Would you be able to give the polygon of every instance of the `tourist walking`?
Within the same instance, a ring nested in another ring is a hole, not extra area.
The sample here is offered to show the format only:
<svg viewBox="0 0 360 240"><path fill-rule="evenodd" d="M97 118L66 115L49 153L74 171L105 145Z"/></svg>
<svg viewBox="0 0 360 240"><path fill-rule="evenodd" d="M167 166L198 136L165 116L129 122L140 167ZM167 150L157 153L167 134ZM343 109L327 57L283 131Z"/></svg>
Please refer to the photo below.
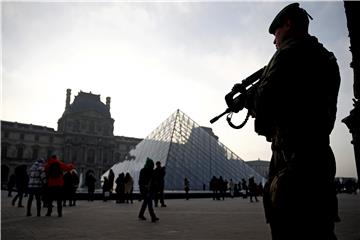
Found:
<svg viewBox="0 0 360 240"><path fill-rule="evenodd" d="M64 175L64 193L63 206L66 206L66 202L68 199L69 203L69 206L75 206L76 204L76 191L78 187L79 181L79 177L75 169L70 170L72 171L67 171Z"/></svg>
<svg viewBox="0 0 360 240"><path fill-rule="evenodd" d="M166 172L165 171L165 167L162 167L160 161L158 161L157 160L156 165L154 172L154 182L156 186L156 190L154 202L156 208L158 205L159 199L160 201L161 207L166 207L166 205L164 201L164 190L165 180L164 180Z"/></svg>
<svg viewBox="0 0 360 240"><path fill-rule="evenodd" d="M88 189L88 201L93 201L94 199L95 187L96 179L93 172L90 172L87 177L86 182Z"/></svg>
<svg viewBox="0 0 360 240"><path fill-rule="evenodd" d="M141 220L146 220L144 214L147 207L152 220L150 221L155 222L159 220L159 219L155 214L152 204L153 199L155 191L154 186L152 182L153 174L154 163L152 159L148 158L147 157L144 167L140 170L139 181L139 186L141 195L143 200L138 217Z"/></svg>
<svg viewBox="0 0 360 240"><path fill-rule="evenodd" d="M222 198L222 200L225 200L225 198L227 187L227 182L222 178L224 177L220 176L218 181L219 185L220 194L220 198Z"/></svg>
<svg viewBox="0 0 360 240"><path fill-rule="evenodd" d="M116 203L123 203L125 202L124 198L125 190L125 177L124 173L120 173L117 178L115 182L116 183L116 187L115 192L116 190Z"/></svg>
<svg viewBox="0 0 360 240"><path fill-rule="evenodd" d="M126 173L124 181L124 191L125 199L126 203L133 203L132 192L133 194L133 186L134 182L132 177L131 177L130 173Z"/></svg>
<svg viewBox="0 0 360 240"><path fill-rule="evenodd" d="M75 206L76 204L76 192L79 186L79 182L80 182L78 171L77 173L76 169L73 169L69 172L71 173L72 183L72 189L70 194L69 205L70 206Z"/></svg>
<svg viewBox="0 0 360 240"><path fill-rule="evenodd" d="M14 173L10 175L9 180L7 184L8 190L8 197L12 197L12 192L16 184L16 177Z"/></svg>
<svg viewBox="0 0 360 240"><path fill-rule="evenodd" d="M110 192L113 192L114 181L115 179L115 175L112 169L110 169L109 172L108 178L109 182Z"/></svg>
<svg viewBox="0 0 360 240"><path fill-rule="evenodd" d="M249 182L248 186L249 190L250 202L253 202L253 197L254 197L256 202L258 202L257 195L257 184L256 184L253 176L249 178L248 182Z"/></svg>
<svg viewBox="0 0 360 240"><path fill-rule="evenodd" d="M220 200L219 193L219 180L215 177L217 176L213 176L209 183L210 189L212 192L213 201L214 200Z"/></svg>
<svg viewBox="0 0 360 240"><path fill-rule="evenodd" d="M33 163L29 170L29 178L28 189L29 197L27 203L27 209L26 216L32 216L31 212L32 202L35 196L36 204L37 216L41 216L41 199L43 192L44 187L46 184L45 162L45 160L41 158L39 159Z"/></svg>
<svg viewBox="0 0 360 240"><path fill-rule="evenodd" d="M108 179L109 178L105 176L104 179L102 188L103 196L103 200L104 202L108 200L106 199L109 199L110 195L110 183Z"/></svg>
<svg viewBox="0 0 360 240"><path fill-rule="evenodd" d="M25 165L20 165L22 166L18 166L15 170L15 181L17 190L17 194L15 196L12 201L12 205L15 206L17 199L18 201L18 205L16 205L20 208L24 207L22 204L22 200L24 195L27 191L28 184L29 178L27 172L27 166Z"/></svg>

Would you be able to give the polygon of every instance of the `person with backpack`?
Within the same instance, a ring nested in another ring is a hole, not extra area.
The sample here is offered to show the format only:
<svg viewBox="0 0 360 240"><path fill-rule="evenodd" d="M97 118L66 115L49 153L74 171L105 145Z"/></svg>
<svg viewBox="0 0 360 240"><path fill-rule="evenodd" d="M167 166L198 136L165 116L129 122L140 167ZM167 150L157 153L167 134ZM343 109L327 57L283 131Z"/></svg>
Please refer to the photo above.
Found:
<svg viewBox="0 0 360 240"><path fill-rule="evenodd" d="M62 162L58 159L56 155L54 155L49 158L45 167L45 171L47 176L47 183L48 205L47 203L48 210L46 216L51 216L52 210L52 203L55 199L57 202L57 207L58 217L62 217L62 201L64 193L64 186L63 171L70 171L74 168L73 164L66 164Z"/></svg>

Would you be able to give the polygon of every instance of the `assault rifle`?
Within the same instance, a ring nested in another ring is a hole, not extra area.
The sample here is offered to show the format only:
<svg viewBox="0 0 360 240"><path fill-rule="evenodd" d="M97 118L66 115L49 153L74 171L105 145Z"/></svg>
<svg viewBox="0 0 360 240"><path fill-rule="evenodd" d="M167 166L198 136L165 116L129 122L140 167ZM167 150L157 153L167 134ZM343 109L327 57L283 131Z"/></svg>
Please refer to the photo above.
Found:
<svg viewBox="0 0 360 240"><path fill-rule="evenodd" d="M249 110L246 117L242 124L236 126L231 122L231 118L233 113L237 113L245 107L246 101L248 97L248 93L258 86L256 85L260 82L258 81L265 70L265 66L246 78L240 83L234 85L231 91L225 96L225 100L228 107L224 112L210 120L211 124L215 122L219 119L226 114L228 114L227 117L228 124L235 129L239 129L243 127L246 123L250 115Z"/></svg>

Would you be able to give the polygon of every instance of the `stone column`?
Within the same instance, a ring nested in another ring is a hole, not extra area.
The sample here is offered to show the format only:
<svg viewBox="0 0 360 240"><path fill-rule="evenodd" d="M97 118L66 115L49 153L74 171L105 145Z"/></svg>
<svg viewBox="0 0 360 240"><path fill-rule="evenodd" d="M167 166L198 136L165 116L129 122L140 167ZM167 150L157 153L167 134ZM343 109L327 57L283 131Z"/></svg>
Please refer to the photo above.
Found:
<svg viewBox="0 0 360 240"><path fill-rule="evenodd" d="M67 89L66 92L66 105L65 109L69 109L67 108L71 105L70 104L71 90L72 89Z"/></svg>
<svg viewBox="0 0 360 240"><path fill-rule="evenodd" d="M358 181L359 185L360 173L360 101L360 81L359 77L360 73L360 30L359 26L360 18L360 2L356 1L344 1L344 4L347 21L347 25L349 33L350 43L350 49L353 58L351 64L350 62L350 67L353 68L354 74L354 82L353 86L354 96L354 109L350 110L350 115L343 119L342 122L345 123L353 137L352 143L354 148L355 158L357 171Z"/></svg>
<svg viewBox="0 0 360 240"><path fill-rule="evenodd" d="M110 111L110 105L111 99L112 98L108 97L106 99L106 105Z"/></svg>

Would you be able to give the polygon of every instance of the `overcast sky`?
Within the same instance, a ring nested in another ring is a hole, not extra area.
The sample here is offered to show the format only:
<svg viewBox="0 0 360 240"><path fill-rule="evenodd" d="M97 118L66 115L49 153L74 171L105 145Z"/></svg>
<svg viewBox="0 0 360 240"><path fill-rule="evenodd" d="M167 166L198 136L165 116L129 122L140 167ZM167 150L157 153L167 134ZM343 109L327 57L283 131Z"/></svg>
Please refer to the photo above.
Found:
<svg viewBox="0 0 360 240"><path fill-rule="evenodd" d="M245 160L271 159L270 144L255 133L252 119L242 130L234 130L227 125L225 117L211 126L209 120L226 109L224 97L234 84L267 64L275 50L273 36L268 33L268 28L275 15L290 2L139 2L135 3L119 2L102 3L94 2L37 2L2 2L2 96L1 119L45 126L57 129L57 122L65 108L66 88L72 89L71 102L79 91L90 92L101 95L101 99L104 103L107 96L111 97L111 113L114 120L114 135L144 138L178 108L200 125L211 127L221 142ZM315 19L310 22L310 34L317 36L327 49L335 53L340 67L342 79L338 102L337 122L330 138L336 158L338 176L356 176L354 153L350 132L341 121L352 109L353 89L353 72L349 66L351 58L344 6L341 2L302 2L301 6ZM240 123L246 112L235 117Z"/></svg>

